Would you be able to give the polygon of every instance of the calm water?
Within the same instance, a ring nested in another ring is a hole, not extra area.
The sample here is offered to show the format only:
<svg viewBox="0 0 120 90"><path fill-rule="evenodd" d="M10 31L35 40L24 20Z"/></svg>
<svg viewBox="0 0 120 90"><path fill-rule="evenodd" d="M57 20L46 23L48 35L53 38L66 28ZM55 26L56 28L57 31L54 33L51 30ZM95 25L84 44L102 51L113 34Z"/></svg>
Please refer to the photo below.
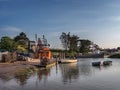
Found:
<svg viewBox="0 0 120 90"><path fill-rule="evenodd" d="M54 66L49 69L43 70L36 72L33 74L29 76L19 77L18 79L17 77L9 80L10 79L0 79L0 90L120 90L120 59L78 59L80 60L76 63L72 64L60 64L56 66ZM93 67L91 64L91 62L95 61L99 61L101 60L112 60L113 62L114 63L110 66L109 66L103 67L105 66L99 67Z"/></svg>

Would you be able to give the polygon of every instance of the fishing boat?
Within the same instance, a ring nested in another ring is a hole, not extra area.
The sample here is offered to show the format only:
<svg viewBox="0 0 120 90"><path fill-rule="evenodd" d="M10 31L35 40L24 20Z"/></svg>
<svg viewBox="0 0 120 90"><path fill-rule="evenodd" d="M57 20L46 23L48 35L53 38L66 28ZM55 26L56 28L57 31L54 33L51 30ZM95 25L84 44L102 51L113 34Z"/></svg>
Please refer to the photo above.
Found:
<svg viewBox="0 0 120 90"><path fill-rule="evenodd" d="M45 68L46 68L56 65L57 62L55 61L51 61L53 62L49 62L48 64L39 64L33 65L39 68L42 68L40 67Z"/></svg>
<svg viewBox="0 0 120 90"><path fill-rule="evenodd" d="M33 63L35 62L38 64L34 64L34 66L39 67L47 67L55 64L56 62L56 60L52 58L52 54L50 49L49 46L50 46L47 42L47 38L46 40L44 34L42 39L42 41L39 37L37 41L38 41L37 46L34 46L37 48L33 48L34 54L34 59L33 60L29 60L29 62Z"/></svg>

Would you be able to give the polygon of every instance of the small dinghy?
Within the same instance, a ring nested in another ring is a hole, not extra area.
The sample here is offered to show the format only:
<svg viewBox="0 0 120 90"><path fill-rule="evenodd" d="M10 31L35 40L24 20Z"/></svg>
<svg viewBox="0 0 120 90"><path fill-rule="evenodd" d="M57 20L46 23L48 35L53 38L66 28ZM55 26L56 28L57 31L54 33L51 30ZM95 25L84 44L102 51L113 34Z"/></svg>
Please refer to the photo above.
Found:
<svg viewBox="0 0 120 90"><path fill-rule="evenodd" d="M112 65L112 61L105 61L104 60L103 65Z"/></svg>
<svg viewBox="0 0 120 90"><path fill-rule="evenodd" d="M92 62L92 66L101 66L104 65L102 66L107 65L111 65L112 63L112 61L101 61L97 62Z"/></svg>

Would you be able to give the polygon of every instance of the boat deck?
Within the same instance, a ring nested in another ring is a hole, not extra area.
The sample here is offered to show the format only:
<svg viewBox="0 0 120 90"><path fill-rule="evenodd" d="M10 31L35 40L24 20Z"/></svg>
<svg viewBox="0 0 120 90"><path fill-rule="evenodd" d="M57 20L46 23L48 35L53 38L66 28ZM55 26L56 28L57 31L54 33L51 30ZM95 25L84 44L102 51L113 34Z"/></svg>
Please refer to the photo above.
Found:
<svg viewBox="0 0 120 90"><path fill-rule="evenodd" d="M52 60L52 61L45 65L39 64L35 64L33 65L39 68L47 68L53 66L57 64L56 60Z"/></svg>

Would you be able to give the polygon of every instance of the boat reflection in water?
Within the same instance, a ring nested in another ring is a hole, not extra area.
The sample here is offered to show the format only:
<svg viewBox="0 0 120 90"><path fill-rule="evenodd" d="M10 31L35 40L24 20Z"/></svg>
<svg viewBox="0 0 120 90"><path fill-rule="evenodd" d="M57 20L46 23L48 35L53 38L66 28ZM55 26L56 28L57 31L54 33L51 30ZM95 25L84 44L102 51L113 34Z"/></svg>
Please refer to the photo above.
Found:
<svg viewBox="0 0 120 90"><path fill-rule="evenodd" d="M77 64L78 63L70 63L66 64L60 64L59 67L60 67L63 80L64 83L68 83L67 82L71 83L72 81L76 81L78 79L79 75L79 70Z"/></svg>
<svg viewBox="0 0 120 90"><path fill-rule="evenodd" d="M50 75L51 69L52 68L48 68L46 69L38 70L37 72L37 76L39 80L40 81L44 80L44 82L47 81L48 76Z"/></svg>

